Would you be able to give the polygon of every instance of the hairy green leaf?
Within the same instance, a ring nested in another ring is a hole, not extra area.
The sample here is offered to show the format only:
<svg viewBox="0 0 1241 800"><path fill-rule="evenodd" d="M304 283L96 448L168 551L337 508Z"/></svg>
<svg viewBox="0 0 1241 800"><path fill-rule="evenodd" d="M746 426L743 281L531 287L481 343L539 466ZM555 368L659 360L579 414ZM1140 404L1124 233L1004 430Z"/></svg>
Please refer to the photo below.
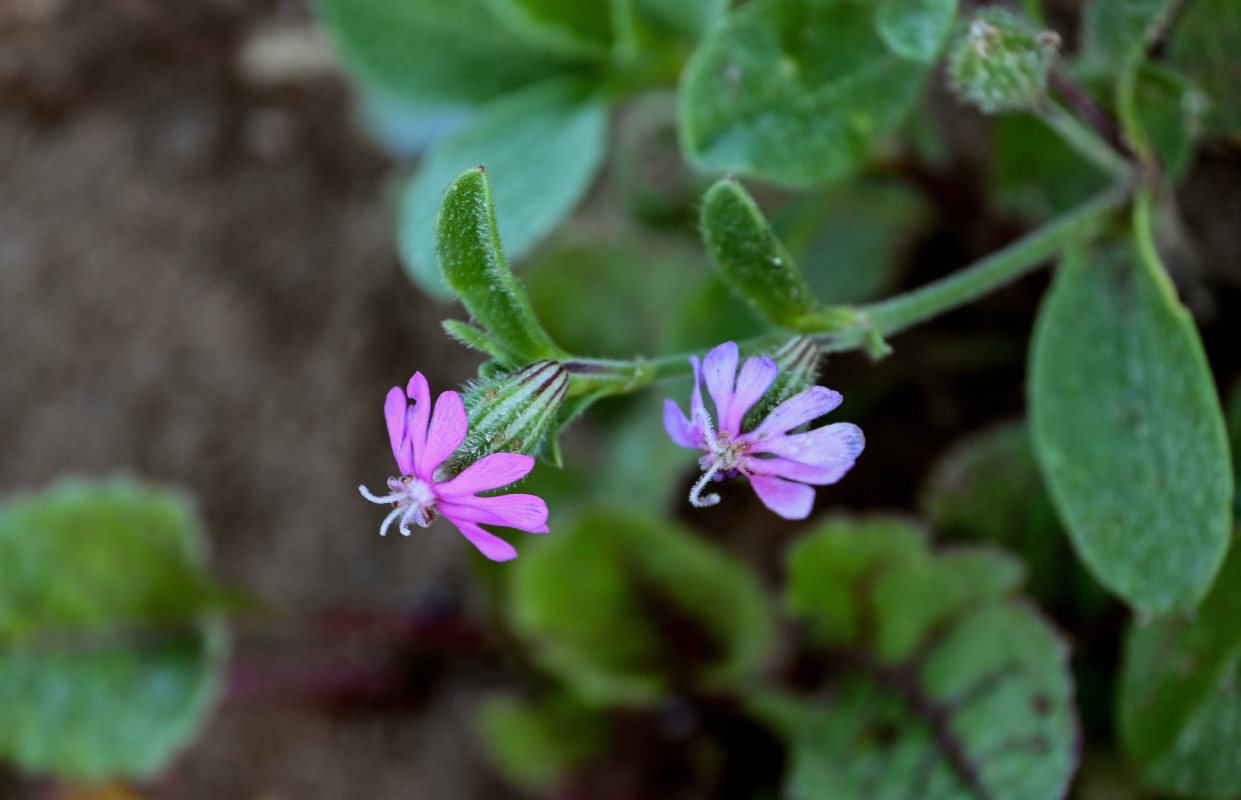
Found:
<svg viewBox="0 0 1241 800"><path fill-rule="evenodd" d="M532 646L535 659L591 703L652 703L681 683L720 688L740 685L752 676L765 657L773 629L769 608L759 581L749 568L690 534L655 517L594 512L569 529L543 539L516 563L510 607L515 630Z"/></svg>
<svg viewBox="0 0 1241 800"><path fill-rule="evenodd" d="M701 169L733 172L794 187L805 187L847 174L865 161L878 139L896 128L917 101L929 65L893 55L876 31L874 5L868 0L756 0L736 8L707 35L683 72L680 91L680 115L683 146L689 158Z"/></svg>
<svg viewBox="0 0 1241 800"><path fill-rule="evenodd" d="M893 519L844 520L830 520L802 539L790 552L790 576L786 600L834 671L821 701L759 694L754 708L791 742L791 758L784 793L794 800L912 797L934 800L966 799L1053 800L1063 796L1076 765L1076 724L1066 646L1054 630L1031 609L1011 596L1021 579L1021 565L995 551L977 548L933 553L919 527Z"/></svg>
<svg viewBox="0 0 1241 800"><path fill-rule="evenodd" d="M787 249L776 237L762 213L743 187L733 179L724 179L712 186L705 195L701 215L701 225L706 245L719 272L736 296L773 323L797 330L819 306Z"/></svg>
<svg viewBox="0 0 1241 800"><path fill-rule="evenodd" d="M1143 258L1131 247L1093 254L1076 247L1068 251L1039 313L1033 340L1029 383L1033 442L1045 481L1080 558L1100 582L1140 612L1155 614L1192 608L1208 590L1229 542L1232 480L1221 409L1197 330L1153 254Z"/></svg>
<svg viewBox="0 0 1241 800"><path fill-rule="evenodd" d="M218 605L221 593L205 574L204 542L188 502L178 494L119 479L95 484L68 480L42 493L9 500L0 509L0 562L6 566L0 586L0 755L26 769L88 781L124 776L145 777L157 771L196 733L216 696L224 646L223 631L203 615Z"/></svg>
<svg viewBox="0 0 1241 800"><path fill-rule="evenodd" d="M503 347L531 361L563 355L539 325L524 291L510 270L501 248L497 230L490 184L486 173L481 167L463 172L445 192L436 224L436 248L445 280L488 334Z"/></svg>
<svg viewBox="0 0 1241 800"><path fill-rule="evenodd" d="M579 84L557 81L534 86L489 104L467 123L441 139L427 151L419 170L401 195L397 224L401 255L407 272L422 289L445 297L444 281L436 265L435 220L445 189L462 170L483 164L494 182L498 230L509 258L521 258L573 210L593 181L604 154L608 110L601 100L588 98Z"/></svg>

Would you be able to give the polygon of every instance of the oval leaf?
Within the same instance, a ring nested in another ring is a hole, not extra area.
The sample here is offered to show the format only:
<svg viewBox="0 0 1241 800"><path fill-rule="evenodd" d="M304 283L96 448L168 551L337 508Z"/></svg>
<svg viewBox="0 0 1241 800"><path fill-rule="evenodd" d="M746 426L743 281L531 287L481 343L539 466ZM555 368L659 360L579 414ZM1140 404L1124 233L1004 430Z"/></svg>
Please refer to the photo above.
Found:
<svg viewBox="0 0 1241 800"><path fill-rule="evenodd" d="M597 704L654 702L683 680L705 687L735 686L751 678L766 655L773 628L768 605L757 577L744 565L689 534L653 517L595 512L570 529L542 540L516 563L510 607L515 628L532 646L536 658L587 700Z"/></svg>
<svg viewBox="0 0 1241 800"><path fill-rule="evenodd" d="M499 345L532 361L564 355L541 328L524 291L510 270L501 248L496 225L490 182L482 167L463 172L444 194L436 224L436 248L445 280L473 316Z"/></svg>
<svg viewBox="0 0 1241 800"><path fill-rule="evenodd" d="M701 218L704 239L714 263L733 292L757 312L776 324L795 329L818 305L787 249L776 237L767 221L752 199L734 179L724 179L712 186L704 197Z"/></svg>
<svg viewBox="0 0 1241 800"><path fill-rule="evenodd" d="M875 31L873 4L856 0L756 0L731 11L705 38L683 72L679 96L682 139L688 157L702 169L733 172L796 187L805 187L847 174L864 161L878 138L894 129L915 105L929 65L894 56Z"/></svg>
<svg viewBox="0 0 1241 800"><path fill-rule="evenodd" d="M571 212L592 184L605 150L607 107L602 101L586 99L580 87L568 82L550 82L510 95L484 107L475 117L431 147L399 200L397 226L401 257L408 273L426 292L448 296L436 260L435 224L444 191L463 169L483 164L496 182L495 204L498 209L498 230L510 258L521 258Z"/></svg>
<svg viewBox="0 0 1241 800"><path fill-rule="evenodd" d="M1159 266L1128 248L1091 256L1076 247L1067 253L1036 323L1031 355L1030 400L1033 441L1044 479L1080 558L1099 581L1139 611L1155 614L1193 607L1206 593L1226 551L1230 534L1231 472L1221 409L1197 330Z"/></svg>
<svg viewBox="0 0 1241 800"><path fill-rule="evenodd" d="M1077 732L1066 644L1030 607L1010 597L1022 577L1019 564L995 551L978 548L933 554L920 530L900 520L837 520L819 526L791 551L788 605L807 624L827 663L847 673L827 686L828 706L785 697L760 697L755 707L791 740L792 753L785 791L793 800L867 800L878 797L916 797L926 800L1056 800L1063 797L1076 766Z"/></svg>
<svg viewBox="0 0 1241 800"><path fill-rule="evenodd" d="M1241 720L1236 699L1241 689L1241 614L1241 550L1233 549L1212 589L1191 620L1158 620L1132 626L1127 634L1118 708L1120 740L1126 753L1141 765L1144 779L1152 789L1178 796L1225 800L1241 795Z"/></svg>
<svg viewBox="0 0 1241 800"><path fill-rule="evenodd" d="M952 27L957 8L957 0L883 0L877 10L876 24L879 35L892 52L903 58L926 63L934 62L941 50Z"/></svg>
<svg viewBox="0 0 1241 800"><path fill-rule="evenodd" d="M366 84L385 93L420 102L482 102L565 69L565 63L526 43L491 16L485 0L454 0L450 2L429 2L425 0L319 0L314 6L344 61Z"/></svg>
<svg viewBox="0 0 1241 800"><path fill-rule="evenodd" d="M13 500L0 509L0 561L6 568L0 587L0 755L24 768L89 781L122 776L144 777L158 771L198 730L216 694L223 653L223 630L201 619L217 595L204 572L204 546L189 504L179 495L119 480L101 484L65 482L43 493Z"/></svg>

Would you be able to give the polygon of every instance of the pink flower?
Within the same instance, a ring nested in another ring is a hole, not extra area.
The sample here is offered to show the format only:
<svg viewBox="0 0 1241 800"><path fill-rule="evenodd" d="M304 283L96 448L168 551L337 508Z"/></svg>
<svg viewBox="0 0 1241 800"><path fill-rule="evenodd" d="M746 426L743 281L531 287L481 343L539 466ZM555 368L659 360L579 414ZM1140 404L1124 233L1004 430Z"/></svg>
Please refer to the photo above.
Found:
<svg viewBox="0 0 1241 800"><path fill-rule="evenodd" d="M729 341L711 350L701 362L690 356L696 380L688 419L674 400L665 400L664 425L671 439L681 446L706 451L699 461L704 473L691 490L689 501L699 508L720 502L718 494L700 495L708 481L744 474L766 507L787 519L805 519L812 507L816 491L807 484L830 484L838 481L852 466L865 445L861 429L850 423L835 423L802 433L788 432L835 409L843 399L839 393L821 386L809 387L779 404L753 430L741 431L743 418L770 388L780 371L775 361L766 356L747 358L738 375L738 346ZM716 427L704 405L701 388L704 378L719 419Z"/></svg>
<svg viewBox="0 0 1241 800"><path fill-rule="evenodd" d="M432 416L428 383L422 373L414 373L405 392L395 386L388 392L384 409L393 452L402 475L388 478L389 495L376 496L364 486L358 487L363 496L375 503L396 505L380 526L382 536L399 517L399 531L410 536L410 521L427 528L439 513L450 521L489 559L500 561L516 558L516 550L507 542L481 528L480 524L507 526L534 533L547 533L548 508L541 498L527 493L480 497L475 493L501 488L522 478L534 467L533 457L511 453L494 453L479 460L448 481L436 472L464 441L469 424L460 395L452 390L438 395Z"/></svg>

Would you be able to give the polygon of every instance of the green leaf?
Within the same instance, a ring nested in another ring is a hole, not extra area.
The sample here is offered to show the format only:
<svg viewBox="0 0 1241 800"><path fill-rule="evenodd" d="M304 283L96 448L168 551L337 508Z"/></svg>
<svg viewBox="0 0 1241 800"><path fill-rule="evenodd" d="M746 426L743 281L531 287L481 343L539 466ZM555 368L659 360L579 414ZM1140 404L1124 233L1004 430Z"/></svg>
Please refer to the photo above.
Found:
<svg viewBox="0 0 1241 800"><path fill-rule="evenodd" d="M899 520L877 518L866 520L835 519L820 525L790 550L790 577L786 599L791 612L806 623L814 644L824 649L825 662L836 669L818 700L758 695L754 708L791 742L791 756L784 792L792 800L911 797L933 800L1004 798L1008 800L1052 800L1063 796L1076 765L1077 734L1066 644L1030 607L1011 596L1020 580L1020 565L997 552L978 548L933 554L919 528Z"/></svg>
<svg viewBox="0 0 1241 800"><path fill-rule="evenodd" d="M585 97L579 85L560 81L541 84L492 102L463 126L438 141L428 152L400 199L397 224L400 249L407 272L421 288L445 297L444 281L436 265L435 224L444 190L463 169L483 164L495 182L498 230L510 258L521 258L572 211L592 183L604 155L608 108L601 100Z"/></svg>
<svg viewBox="0 0 1241 800"><path fill-rule="evenodd" d="M1026 424L1018 420L977 431L954 443L932 467L919 499L919 505L937 531L946 534L996 543L1017 551L1027 568L1029 590L1044 607L1067 608L1079 618L1094 617L1107 607L1107 596L1077 562L1044 485L1035 460Z"/></svg>
<svg viewBox="0 0 1241 800"><path fill-rule="evenodd" d="M1082 23L1082 59L1087 70L1115 74L1122 69L1136 56L1143 53L1161 29L1168 15L1179 0L1091 0L1084 9Z"/></svg>
<svg viewBox="0 0 1241 800"><path fill-rule="evenodd" d="M728 0L679 0L671 3L666 0L633 0L634 7L638 13L688 37L695 41L718 20L722 17L728 5Z"/></svg>
<svg viewBox="0 0 1241 800"><path fill-rule="evenodd" d="M529 45L504 26L489 12L486 0L454 0L450 2L430 2L426 0L317 0L318 13L344 61L366 84L385 93L422 102L482 102L565 70L567 63Z"/></svg>
<svg viewBox="0 0 1241 800"><path fill-rule="evenodd" d="M520 36L541 49L570 56L604 56L610 48L614 37L613 22L615 0L596 0L592 2L579 2L575 0L489 0L489 5L498 17Z"/></svg>
<svg viewBox="0 0 1241 800"><path fill-rule="evenodd" d="M1168 48L1171 61L1204 90L1209 100L1205 121L1209 132L1216 135L1235 135L1241 131L1241 5L1231 0L1194 0L1187 4L1171 33Z"/></svg>
<svg viewBox="0 0 1241 800"><path fill-rule="evenodd" d="M773 323L797 330L815 311L818 305L787 249L775 236L770 226L753 200L735 180L725 178L712 186L705 195L701 215L701 224L705 243L720 274L736 296Z"/></svg>
<svg viewBox="0 0 1241 800"><path fill-rule="evenodd" d="M1142 613L1157 614L1193 607L1206 593L1226 551L1230 530L1231 473L1220 405L1197 331L1153 253L1142 257L1130 247L1092 255L1077 247L1068 251L1039 313L1033 339L1030 376L1030 400L1033 441L1043 475L1079 557L1101 583Z"/></svg>
<svg viewBox="0 0 1241 800"><path fill-rule="evenodd" d="M1241 688L1241 616L1236 612L1241 602L1241 550L1234 548L1226 561L1215 584L1191 620L1166 619L1131 625L1126 640L1118 707L1120 740L1127 754L1141 765L1144 779L1152 789L1177 796L1226 800L1241 793L1241 712L1236 700Z"/></svg>
<svg viewBox="0 0 1241 800"><path fill-rule="evenodd" d="M515 564L510 606L514 628L531 646L535 659L592 704L653 703L683 682L707 690L738 686L750 679L765 657L774 627L760 582L748 567L680 529L654 517L593 511L573 527L543 539Z"/></svg>
<svg viewBox="0 0 1241 800"><path fill-rule="evenodd" d="M892 52L903 58L930 64L936 60L952 27L957 9L957 0L882 0L877 12L876 23L879 36Z"/></svg>
<svg viewBox="0 0 1241 800"><path fill-rule="evenodd" d="M223 630L203 616L218 605L221 592L205 574L205 549L197 521L182 495L118 479L101 483L65 481L44 492L13 499L0 506L0 559L6 574L0 585L0 755L27 770L49 772L76 780L93 781L122 776L147 777L159 770L198 731L217 693L224 648Z"/></svg>
<svg viewBox="0 0 1241 800"><path fill-rule="evenodd" d="M864 162L879 138L895 129L917 102L929 65L894 56L875 31L874 7L870 0L756 0L736 8L707 35L683 72L680 91L681 141L689 159L701 169L733 172L794 187L806 187L848 174Z"/></svg>
<svg viewBox="0 0 1241 800"><path fill-rule="evenodd" d="M1019 114L1002 115L994 120L994 152L991 179L993 197L1001 208L1040 219L1069 211L1105 189L1109 179L1098 170L1082 168L1082 160L1064 141L1035 116Z"/></svg>
<svg viewBox="0 0 1241 800"><path fill-rule="evenodd" d="M482 731L493 760L509 780L528 791L549 791L575 768L608 751L611 740L610 720L606 712L586 706L569 695L560 694L525 701L508 698L494 699L483 708Z"/></svg>
<svg viewBox="0 0 1241 800"><path fill-rule="evenodd" d="M1234 496L1234 515L1241 520L1241 381L1238 381L1233 390L1229 406L1228 419L1229 435L1232 454L1234 480L1237 484Z"/></svg>
<svg viewBox="0 0 1241 800"><path fill-rule="evenodd" d="M500 246L489 179L482 167L463 172L445 192L436 225L437 252L446 282L455 291L472 315L501 346L532 361L563 355L539 325L524 291L510 270Z"/></svg>
<svg viewBox="0 0 1241 800"><path fill-rule="evenodd" d="M1173 180L1183 176L1191 164L1197 139L1202 129L1202 117L1206 107L1206 101L1200 90L1180 72L1155 63L1144 63L1139 71L1135 88L1135 102L1140 119L1165 170Z"/></svg>

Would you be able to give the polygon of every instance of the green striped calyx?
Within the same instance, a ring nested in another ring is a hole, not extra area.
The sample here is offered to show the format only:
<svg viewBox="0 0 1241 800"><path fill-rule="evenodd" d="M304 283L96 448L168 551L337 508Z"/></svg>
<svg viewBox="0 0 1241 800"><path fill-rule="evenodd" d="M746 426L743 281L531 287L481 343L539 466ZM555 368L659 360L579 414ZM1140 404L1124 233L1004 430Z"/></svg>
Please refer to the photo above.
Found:
<svg viewBox="0 0 1241 800"><path fill-rule="evenodd" d="M743 418L742 431L754 430L777 405L815 384L818 376L818 368L824 351L813 338L806 336L795 336L768 355L778 364L779 372L771 387Z"/></svg>
<svg viewBox="0 0 1241 800"><path fill-rule="evenodd" d="M556 422L558 411L568 392L570 377L562 364L554 360L543 359L516 371L482 379L470 386L463 399L469 422L469 431L465 440L447 464L449 473L454 474L487 455L498 452L534 454Z"/></svg>

